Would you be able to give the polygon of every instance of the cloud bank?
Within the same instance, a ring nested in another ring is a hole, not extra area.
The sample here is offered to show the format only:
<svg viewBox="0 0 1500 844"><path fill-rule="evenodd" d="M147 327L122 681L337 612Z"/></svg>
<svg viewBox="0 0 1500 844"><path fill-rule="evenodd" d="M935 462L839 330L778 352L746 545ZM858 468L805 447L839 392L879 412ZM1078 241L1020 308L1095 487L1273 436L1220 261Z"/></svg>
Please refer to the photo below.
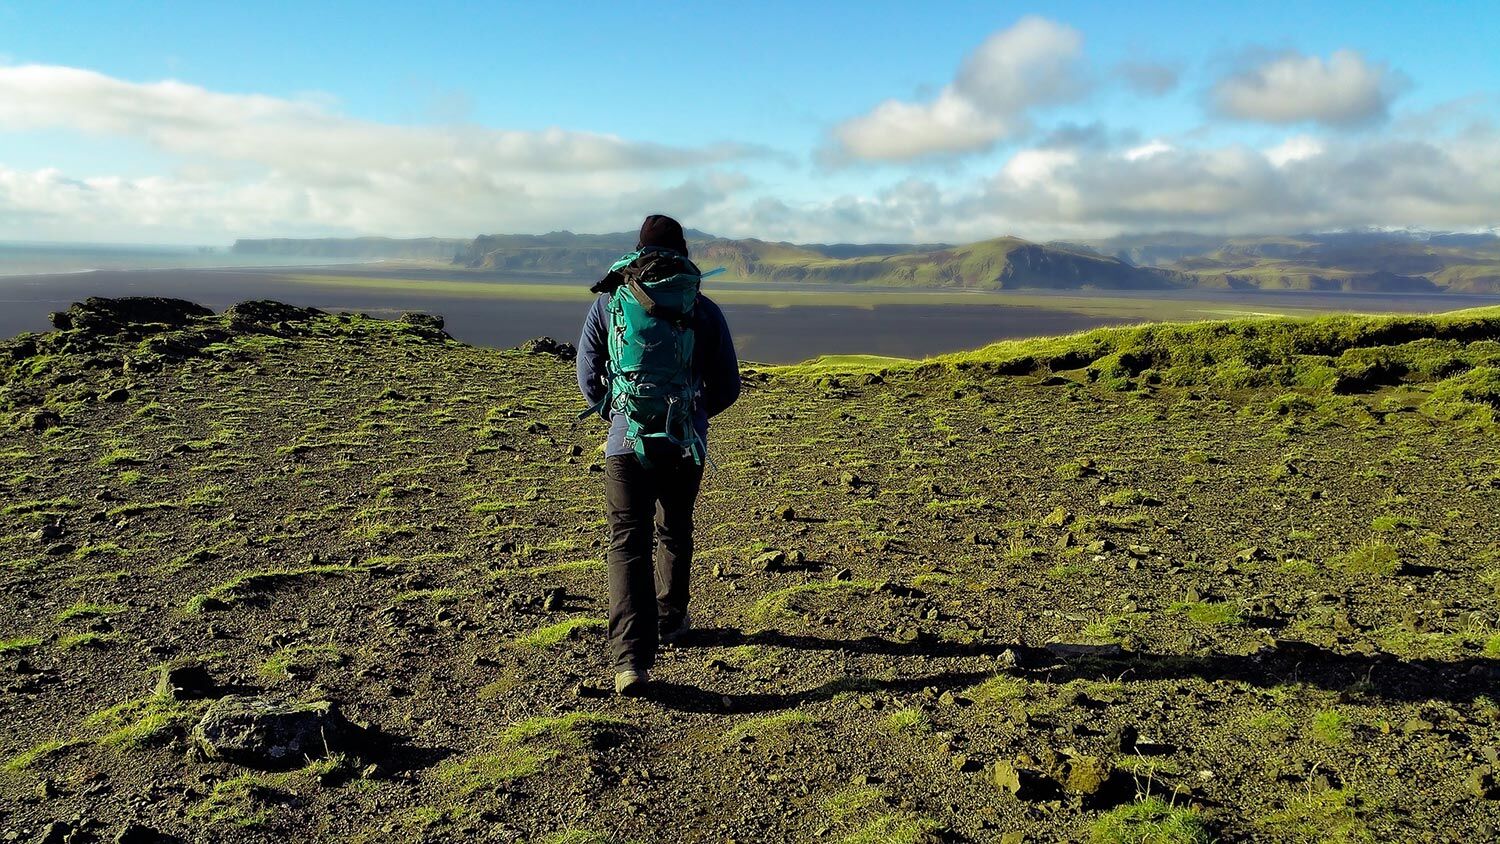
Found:
<svg viewBox="0 0 1500 844"><path fill-rule="evenodd" d="M470 125L395 125L351 118L329 100L220 92L177 81L133 82L76 67L0 65L0 133L62 132L151 149L170 163L150 175L124 176L103 160L89 172L22 168L0 156L0 232L10 239L202 241L266 235L458 235L505 231L614 231L649 212L673 213L700 229L732 235L804 241L967 241L1012 234L1038 239L1093 237L1132 231L1176 229L1236 234L1387 225L1471 229L1500 226L1500 138L1495 97L1482 95L1416 113L1392 111L1405 76L1350 49L1321 56L1273 54L1211 82L1202 128L1174 135L1092 119L1043 121L1048 109L1102 91L1076 29L1030 16L985 38L938 93L924 101L889 99L856 118L828 124L826 155L879 166L831 171L799 165L791 154L744 143L673 145L559 128L525 131ZM1112 96L1173 97L1203 109L1182 69L1144 57L1111 68Z"/></svg>
<svg viewBox="0 0 1500 844"><path fill-rule="evenodd" d="M1392 100L1404 84L1401 77L1382 64L1369 62L1358 52L1345 49L1336 51L1327 59L1297 54L1282 55L1220 80L1213 89L1213 101L1221 112L1230 117L1273 124L1314 123L1335 127L1344 127L1375 122L1385 118Z"/></svg>
<svg viewBox="0 0 1500 844"><path fill-rule="evenodd" d="M957 75L932 101L919 103L888 99L868 113L842 123L833 130L834 156L873 161L905 161L929 155L968 152L984 149L1027 128L1030 110L1076 98L1084 90L1077 63L1082 50L1082 37L1075 29L1032 15L992 35L963 61Z"/></svg>

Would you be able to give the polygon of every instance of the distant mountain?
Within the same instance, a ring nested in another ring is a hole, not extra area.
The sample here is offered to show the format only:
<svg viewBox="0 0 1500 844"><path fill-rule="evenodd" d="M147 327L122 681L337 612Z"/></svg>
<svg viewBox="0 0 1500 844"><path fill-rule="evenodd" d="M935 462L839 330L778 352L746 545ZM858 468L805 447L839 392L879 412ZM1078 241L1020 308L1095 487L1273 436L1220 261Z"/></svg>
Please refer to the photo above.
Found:
<svg viewBox="0 0 1500 844"><path fill-rule="evenodd" d="M775 281L842 284L857 283L899 286L985 289L1046 288L1056 289L1090 287L1124 289L1157 289L1181 285L1174 273L1154 268L1136 267L1117 259L1090 252L1043 246L1011 236L955 247L927 247L922 250L839 258L829 257L818 247L754 240L713 240L694 247L694 257L701 266L726 266L733 277Z"/></svg>
<svg viewBox="0 0 1500 844"><path fill-rule="evenodd" d="M1144 266L1154 266L1184 274L1195 287L1214 288L1344 291L1500 293L1500 238L1492 233L1433 233L1410 231L1358 231L1287 236L1226 238L1184 233L1122 236L1083 243L1078 246Z"/></svg>
<svg viewBox="0 0 1500 844"><path fill-rule="evenodd" d="M239 239L232 245L231 252L242 255L268 255L376 259L392 259L451 260L457 251L465 247L471 241L454 238L435 238L399 239L380 237L295 239L288 238L268 239Z"/></svg>
<svg viewBox="0 0 1500 844"><path fill-rule="evenodd" d="M1036 243L1009 236L958 246L942 244L796 244L755 239L728 239L689 229L689 249L702 267L725 266L732 278L763 281L984 289L1137 289L1202 288L1339 291L1500 293L1500 239L1493 234L1447 234L1377 231L1254 237L1220 237L1189 233L1128 235L1093 241ZM235 253L440 260L467 269L593 277L635 246L636 233L581 234L559 231L541 235L484 235L470 240L434 238L407 240L380 238L301 240L239 240Z"/></svg>

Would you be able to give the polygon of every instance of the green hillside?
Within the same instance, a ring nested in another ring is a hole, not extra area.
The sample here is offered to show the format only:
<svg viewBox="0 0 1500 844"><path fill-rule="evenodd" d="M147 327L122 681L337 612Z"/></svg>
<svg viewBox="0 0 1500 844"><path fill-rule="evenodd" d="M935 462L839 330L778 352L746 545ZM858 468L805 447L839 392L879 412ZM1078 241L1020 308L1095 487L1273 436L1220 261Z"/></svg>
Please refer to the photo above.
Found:
<svg viewBox="0 0 1500 844"><path fill-rule="evenodd" d="M428 315L384 321L255 301L217 313L177 300L92 300L56 316L57 331L0 341L0 826L22 841L648 841L691 828L715 841L942 842L1037 841L1144 842L1493 840L1500 823L1500 533L1500 307L1425 317L1337 317L1140 325L1006 343L921 362L852 355L795 367L746 369L744 398L714 423L698 519L692 635L663 651L647 698L607 695L601 425L581 421L571 360L458 344Z"/></svg>
<svg viewBox="0 0 1500 844"><path fill-rule="evenodd" d="M1078 288L1157 289L1179 286L1175 276L1165 271L1133 267L1116 259L1081 250L1043 246L1016 238L1007 237L961 246L918 252L836 259L827 257L805 247L752 240L715 240L696 246L694 256L703 265L726 265L733 277L773 281L836 284L859 283L896 286L966 288L971 289L1074 289Z"/></svg>

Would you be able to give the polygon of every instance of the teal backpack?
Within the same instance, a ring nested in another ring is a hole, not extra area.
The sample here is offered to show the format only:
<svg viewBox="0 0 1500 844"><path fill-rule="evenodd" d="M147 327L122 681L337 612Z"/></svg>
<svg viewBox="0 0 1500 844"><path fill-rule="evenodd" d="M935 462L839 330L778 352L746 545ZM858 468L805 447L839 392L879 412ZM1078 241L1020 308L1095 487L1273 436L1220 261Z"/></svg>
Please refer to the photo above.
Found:
<svg viewBox="0 0 1500 844"><path fill-rule="evenodd" d="M627 417L625 439L643 465L651 465L646 452L646 440L661 439L677 447L701 466L706 455L705 446L693 425L692 408L700 386L693 369L694 335L692 323L702 279L723 270L701 273L690 260L672 251L635 251L620 258L593 291L610 293L608 337L608 392L598 404L580 413L580 419L607 409Z"/></svg>

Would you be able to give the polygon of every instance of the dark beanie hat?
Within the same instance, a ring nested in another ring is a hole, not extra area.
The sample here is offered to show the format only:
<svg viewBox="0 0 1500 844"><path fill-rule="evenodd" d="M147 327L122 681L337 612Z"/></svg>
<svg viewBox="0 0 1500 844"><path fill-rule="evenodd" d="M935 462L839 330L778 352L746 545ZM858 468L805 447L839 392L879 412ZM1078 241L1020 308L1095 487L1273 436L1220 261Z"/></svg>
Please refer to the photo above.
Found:
<svg viewBox="0 0 1500 844"><path fill-rule="evenodd" d="M684 255L688 254L684 232L679 222L672 218L664 215L649 215L641 225L637 249L656 247L674 250Z"/></svg>

